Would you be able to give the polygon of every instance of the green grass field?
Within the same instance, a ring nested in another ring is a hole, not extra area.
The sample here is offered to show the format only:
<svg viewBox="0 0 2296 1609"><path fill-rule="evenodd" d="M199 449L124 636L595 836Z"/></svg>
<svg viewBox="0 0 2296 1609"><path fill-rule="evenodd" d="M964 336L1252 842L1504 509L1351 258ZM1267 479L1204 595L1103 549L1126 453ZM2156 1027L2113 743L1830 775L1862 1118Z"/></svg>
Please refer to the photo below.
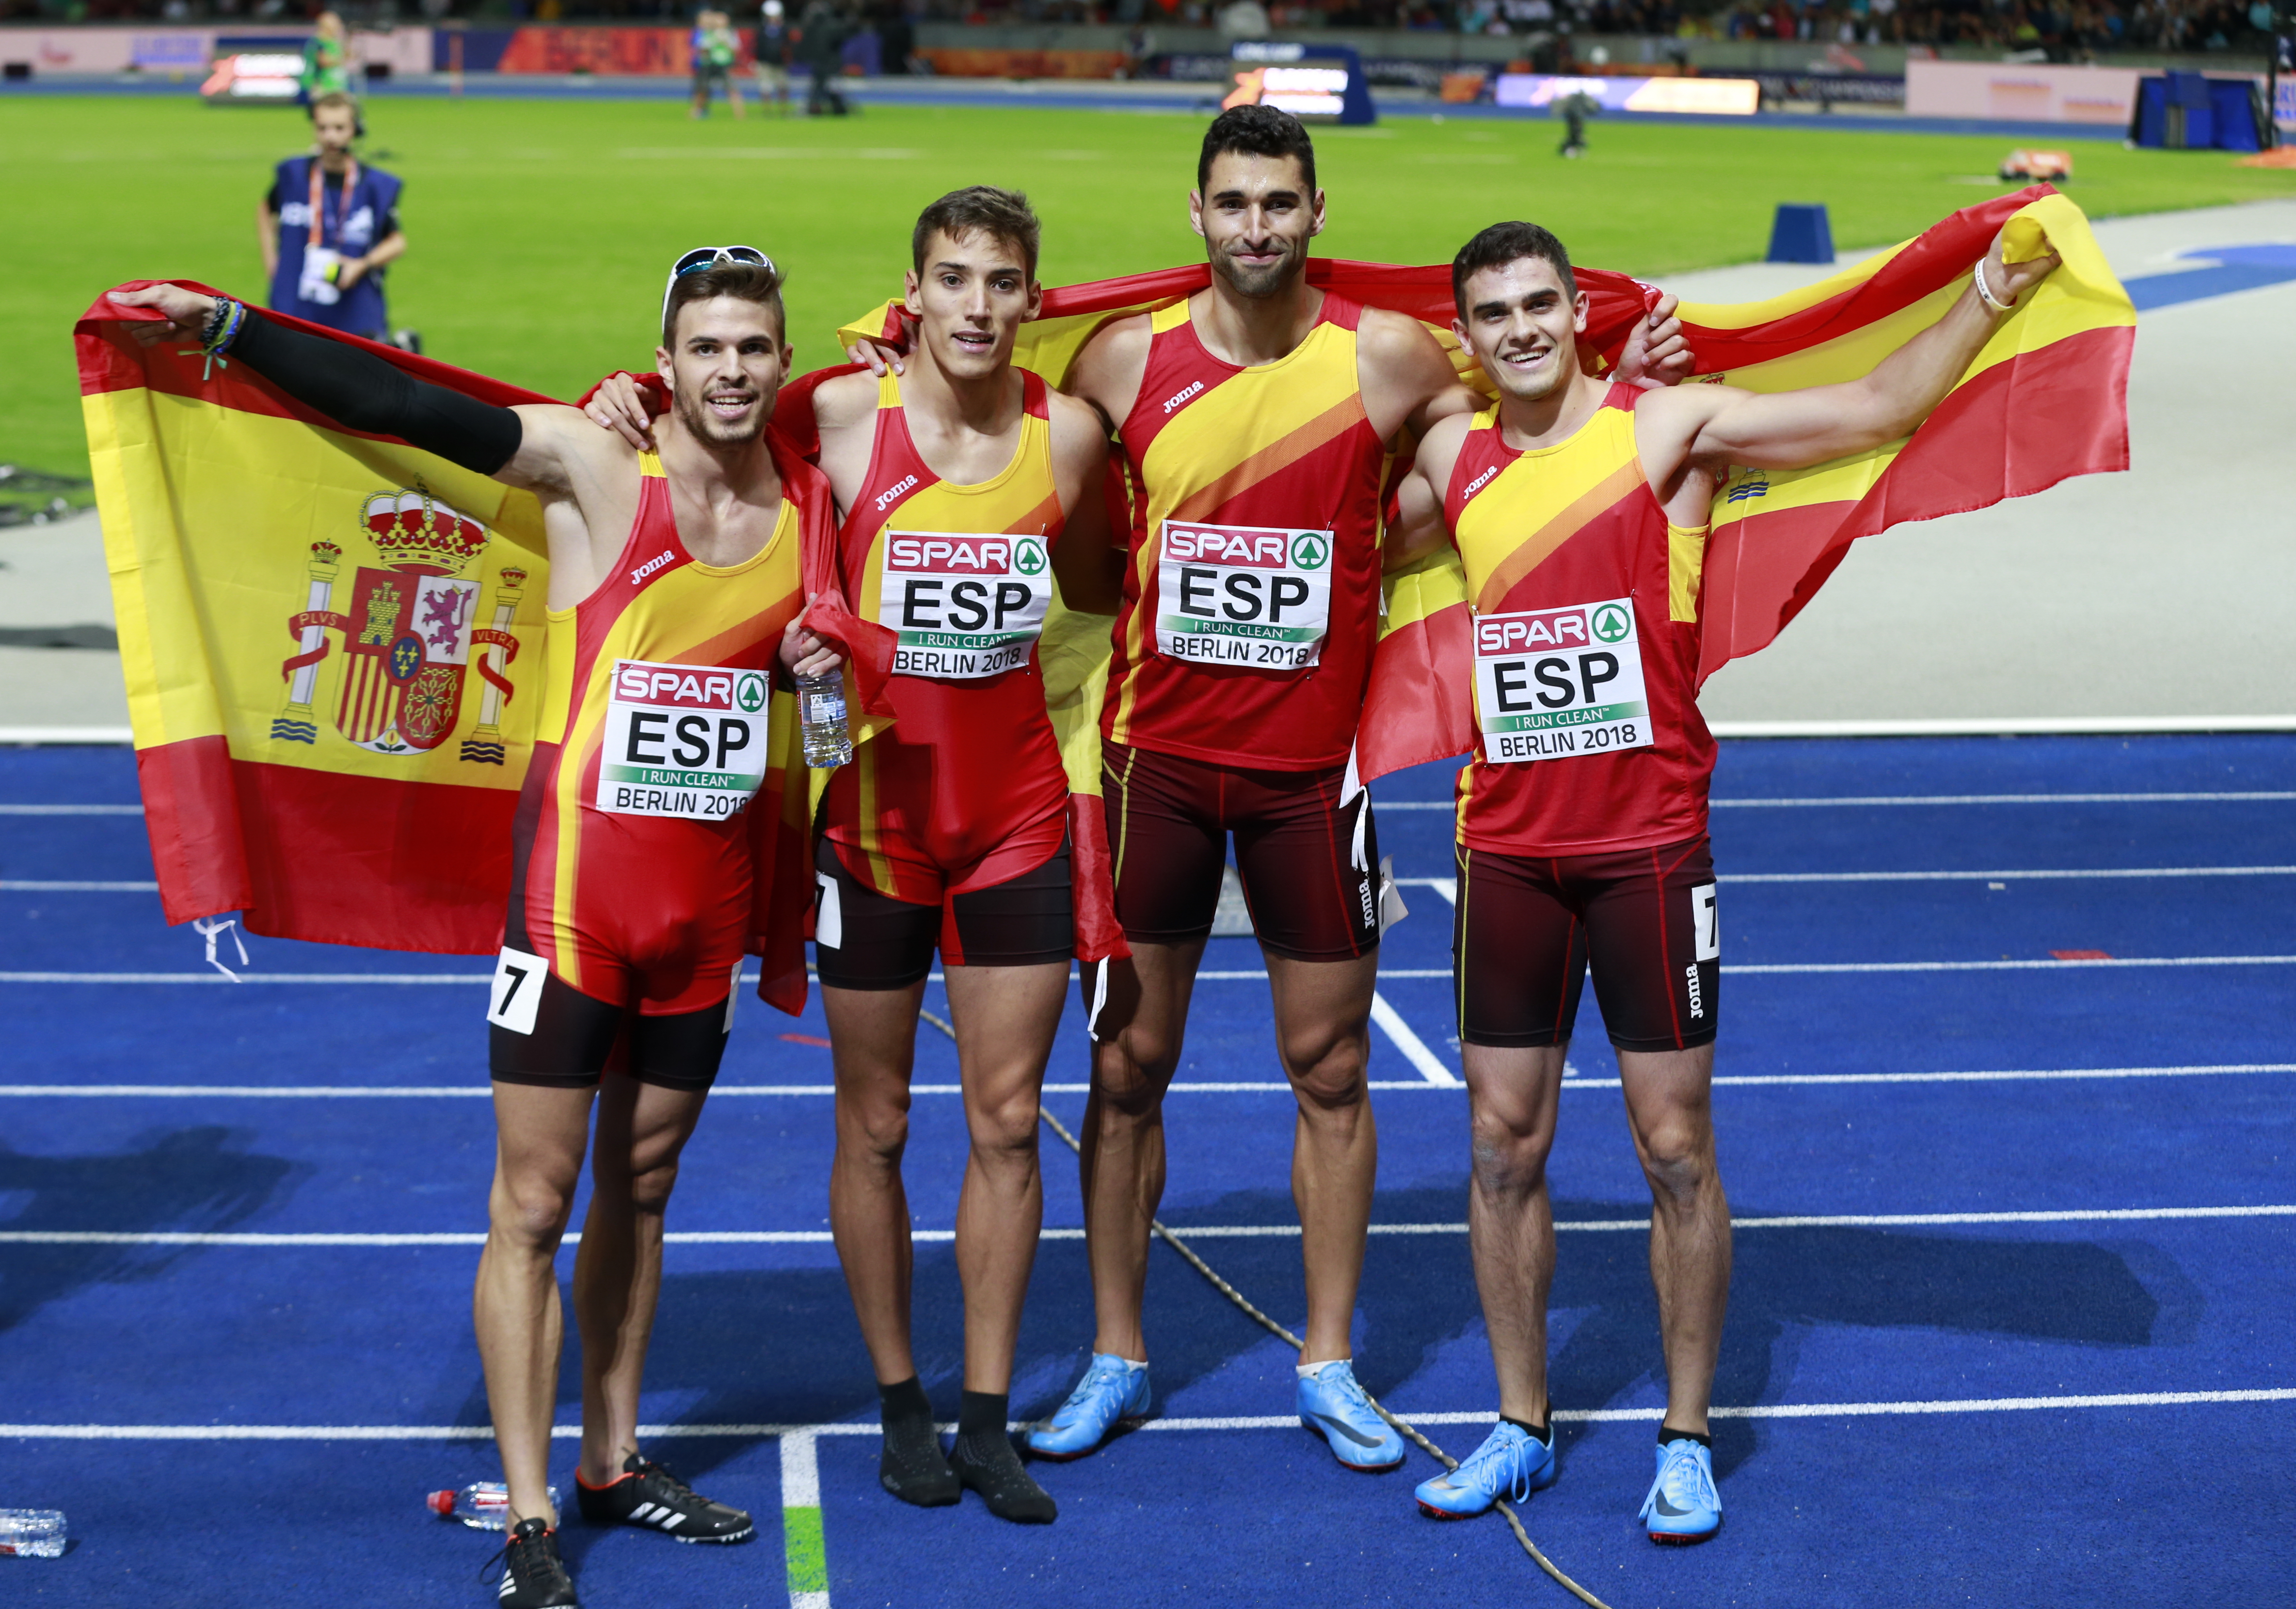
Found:
<svg viewBox="0 0 2296 1609"><path fill-rule="evenodd" d="M421 329L431 355L558 396L572 397L602 372L648 360L662 272L680 249L734 241L760 245L789 268L791 327L802 367L832 361L834 325L898 288L910 224L926 201L956 185L986 181L1026 189L1047 223L1042 276L1050 284L1168 266L1199 254L1185 213L1201 119L1124 112L876 109L852 121L689 120L677 103L381 100L373 108L368 157L406 178L409 251L389 282L394 322ZM1988 176L2009 143L2002 139L1636 124L1597 125L1587 160L1558 160L1553 123L1407 119L1317 135L1331 218L1322 252L1397 263L1446 260L1471 232L1501 217L1529 217L1556 229L1582 262L1653 275L1759 258L1777 201L1824 201L1841 246L1884 245L1993 192ZM0 174L10 211L0 268L0 461L78 473L86 464L69 335L72 320L102 288L133 276L190 276L260 299L254 215L275 161L302 145L304 123L292 109L207 107L184 98L0 98ZM2096 217L2296 194L2296 174L2240 168L2223 154L2144 152L2083 142L2072 193Z"/></svg>

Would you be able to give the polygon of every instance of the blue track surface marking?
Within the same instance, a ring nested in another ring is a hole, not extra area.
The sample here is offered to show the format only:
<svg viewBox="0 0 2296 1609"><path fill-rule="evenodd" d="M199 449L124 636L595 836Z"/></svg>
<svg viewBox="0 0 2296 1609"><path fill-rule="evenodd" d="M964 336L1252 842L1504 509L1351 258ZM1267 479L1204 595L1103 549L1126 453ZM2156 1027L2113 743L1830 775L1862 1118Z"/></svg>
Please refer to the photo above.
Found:
<svg viewBox="0 0 2296 1609"><path fill-rule="evenodd" d="M1589 990L1549 1177L1562 1236L1551 1334L1563 1477L1525 1516L1555 1560L1614 1605L2014 1603L2058 1609L2277 1600L2296 1562L2296 1500L2276 1472L2296 1422L2284 1333L2296 1290L2296 1122L2287 870L2296 860L2296 739L2230 736L1726 743L1714 819L1726 970L1716 1122L1738 1232L1715 1438L1728 1526L1694 1555L1660 1553L1633 1526L1663 1394L1642 1227L1649 1207ZM478 1023L485 958L389 955L250 938L249 985L209 971L199 935L162 925L151 891L76 887L152 878L129 758L117 750L0 753L0 987L13 1053L0 1071L0 1391L10 1503L64 1507L80 1542L66 1559L5 1572L37 1604L237 1605L354 1572L362 1604L480 1602L473 1574L497 1541L427 1519L422 1492L496 1475L467 1307L494 1147ZM681 1178L645 1407L659 1457L760 1522L754 1546L715 1551L569 1526L586 1604L680 1605L1000 1605L1564 1601L1497 1527L1425 1523L1408 1499L1423 1458L1383 1479L1345 1473L1290 1421L1292 1358L1176 1260L1152 1254L1147 1323L1162 1419L1087 1460L1039 1471L1062 1507L1049 1533L1000 1526L978 1507L909 1511L876 1489L873 1386L826 1229L831 1065L818 1004L793 1021L749 1001ZM1450 767L1379 783L1382 834L1414 912L1386 939L1373 1059L1382 1165L1355 1345L1365 1383L1461 1454L1488 1424L1494 1391L1464 1233L1466 1132L1449 983ZM1296 1325L1305 1306L1289 1178L1292 1100L1271 1051L1264 967L1250 940L1211 940L1168 1125L1167 1219L1262 1308ZM964 1338L950 1229L967 1154L953 1047L921 1034L909 1157L921 1373L943 1413L955 1407ZM1070 1157L1046 1148L1046 1220L1013 1383L1016 1416L1047 1411L1069 1388L1092 1339L1080 1198ZM1087 1045L1072 1011L1053 1055L1046 1104L1070 1125L1083 1109ZM569 1437L580 1410L570 1367L556 1416ZM1891 1524L1865 1521L1877 1482L1891 1491Z"/></svg>

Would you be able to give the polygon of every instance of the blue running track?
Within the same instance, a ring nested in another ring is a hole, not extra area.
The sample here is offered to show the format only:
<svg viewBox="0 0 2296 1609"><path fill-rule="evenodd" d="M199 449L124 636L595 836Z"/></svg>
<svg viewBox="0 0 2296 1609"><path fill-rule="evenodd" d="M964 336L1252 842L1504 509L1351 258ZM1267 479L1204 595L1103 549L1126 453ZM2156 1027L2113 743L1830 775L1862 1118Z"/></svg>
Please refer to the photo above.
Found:
<svg viewBox="0 0 2296 1609"><path fill-rule="evenodd" d="M2296 1602L2296 739L2195 736L1738 743L1725 746L1714 815L1725 948L1718 1119L1738 1260L1717 1400L1723 1533L1701 1549L1660 1551L1636 1527L1662 1391L1637 1173L1590 990L1552 1172L1562 1245L1553 1334L1562 1479L1524 1510L1541 1547L1616 1609L1725 1605L2255 1605ZM486 963L251 940L245 982L208 966L199 936L159 922L129 756L118 750L0 753L0 988L10 1045L0 1103L0 1506L64 1508L78 1543L62 1561L0 1560L0 1602L46 1605L485 1605L488 1539L425 1516L422 1493L496 1475L467 1307L492 1155L480 1023ZM1062 1511L1049 1531L1003 1526L978 1506L916 1512L876 1489L873 1386L825 1231L829 1063L818 1008L792 1022L751 1000L682 1176L648 1402L652 1449L706 1491L758 1513L755 1545L708 1550L569 1525L568 1547L589 1606L832 1605L1568 1604L1493 1521L1437 1525L1410 1501L1427 1459L1381 1478L1347 1473L1291 1420L1292 1358L1165 1250L1154 1252L1148 1311L1160 1421L1081 1463L1038 1469ZM1465 1109L1448 1000L1448 776L1415 773L1381 785L1381 831L1414 914L1388 939L1374 1064L1383 1164L1356 1346L1365 1384L1459 1456L1481 1439L1496 1399L1464 1240ZM1168 1219L1250 1297L1295 1326L1303 1306L1287 1170L1292 1115L1271 1054L1257 948L1215 940L1169 1120ZM964 1151L951 1047L925 1029L908 1175L919 1232L917 1350L928 1389L953 1417L962 1339L948 1233ZM1073 1162L1046 1134L1047 1219L1014 1383L1016 1414L1049 1411L1084 1362L1091 1331ZM1070 1011L1046 1104L1071 1125L1082 1109L1086 1046Z"/></svg>

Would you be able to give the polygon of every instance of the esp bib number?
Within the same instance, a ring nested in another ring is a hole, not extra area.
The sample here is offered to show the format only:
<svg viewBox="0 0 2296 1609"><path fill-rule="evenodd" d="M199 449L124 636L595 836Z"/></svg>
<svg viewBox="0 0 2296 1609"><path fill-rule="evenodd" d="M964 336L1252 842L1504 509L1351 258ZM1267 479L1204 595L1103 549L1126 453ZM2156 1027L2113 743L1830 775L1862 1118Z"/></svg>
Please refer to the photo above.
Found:
<svg viewBox="0 0 2296 1609"><path fill-rule="evenodd" d="M1168 658L1207 664L1291 670L1316 666L1328 629L1333 532L1327 530L1207 525L1166 520L1159 546L1157 649Z"/></svg>
<svg viewBox="0 0 2296 1609"><path fill-rule="evenodd" d="M937 533L888 530L882 540L878 622L898 634L893 669L897 673L949 679L980 679L1026 666L1040 636L1054 587L1048 552L1040 536Z"/></svg>
<svg viewBox="0 0 2296 1609"><path fill-rule="evenodd" d="M1560 609L1475 617L1475 701L1485 759L1489 763L1521 763L1625 750L1653 743L1633 599L1623 598Z"/></svg>
<svg viewBox="0 0 2296 1609"><path fill-rule="evenodd" d="M713 820L739 815L763 782L767 746L769 685L763 671L618 660L612 673L604 737L601 751L595 809L611 813Z"/></svg>

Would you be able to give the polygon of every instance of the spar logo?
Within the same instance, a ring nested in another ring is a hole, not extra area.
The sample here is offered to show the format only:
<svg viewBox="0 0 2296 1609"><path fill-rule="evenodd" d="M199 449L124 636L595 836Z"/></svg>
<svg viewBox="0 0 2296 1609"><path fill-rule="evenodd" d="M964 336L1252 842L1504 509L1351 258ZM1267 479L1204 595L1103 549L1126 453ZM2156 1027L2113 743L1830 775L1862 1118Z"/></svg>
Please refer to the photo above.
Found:
<svg viewBox="0 0 2296 1609"><path fill-rule="evenodd" d="M1329 545L1321 532L1302 531L1293 538L1291 549L1293 567L1302 570L1319 570L1324 566L1330 556Z"/></svg>
<svg viewBox="0 0 2296 1609"><path fill-rule="evenodd" d="M1590 644L1585 611L1580 608L1552 612L1479 619L1476 623L1476 653L1486 656L1544 648L1583 647ZM1612 605L1605 612L1617 612Z"/></svg>
<svg viewBox="0 0 2296 1609"><path fill-rule="evenodd" d="M1276 570L1288 568L1295 543L1282 531L1191 527L1168 523L1165 539L1165 556L1180 562L1210 562L1234 567ZM1300 568L1320 567L1328 555L1319 533L1302 532L1295 541L1317 555L1312 567L1303 562Z"/></svg>
<svg viewBox="0 0 2296 1609"><path fill-rule="evenodd" d="M1626 609L1616 603L1608 603L1598 608L1594 613L1593 628L1595 637L1605 644L1616 644L1622 641L1631 634L1633 628L1631 617Z"/></svg>
<svg viewBox="0 0 2296 1609"><path fill-rule="evenodd" d="M755 671L697 671L691 668L620 661L615 674L615 695L623 701L657 707L729 712L736 709L753 713L766 702L765 678Z"/></svg>
<svg viewBox="0 0 2296 1609"><path fill-rule="evenodd" d="M934 537L896 535L888 540L886 564L888 571L955 574L1003 575L1014 572L1031 577L1043 573L1048 562L1042 540L1033 537Z"/></svg>

